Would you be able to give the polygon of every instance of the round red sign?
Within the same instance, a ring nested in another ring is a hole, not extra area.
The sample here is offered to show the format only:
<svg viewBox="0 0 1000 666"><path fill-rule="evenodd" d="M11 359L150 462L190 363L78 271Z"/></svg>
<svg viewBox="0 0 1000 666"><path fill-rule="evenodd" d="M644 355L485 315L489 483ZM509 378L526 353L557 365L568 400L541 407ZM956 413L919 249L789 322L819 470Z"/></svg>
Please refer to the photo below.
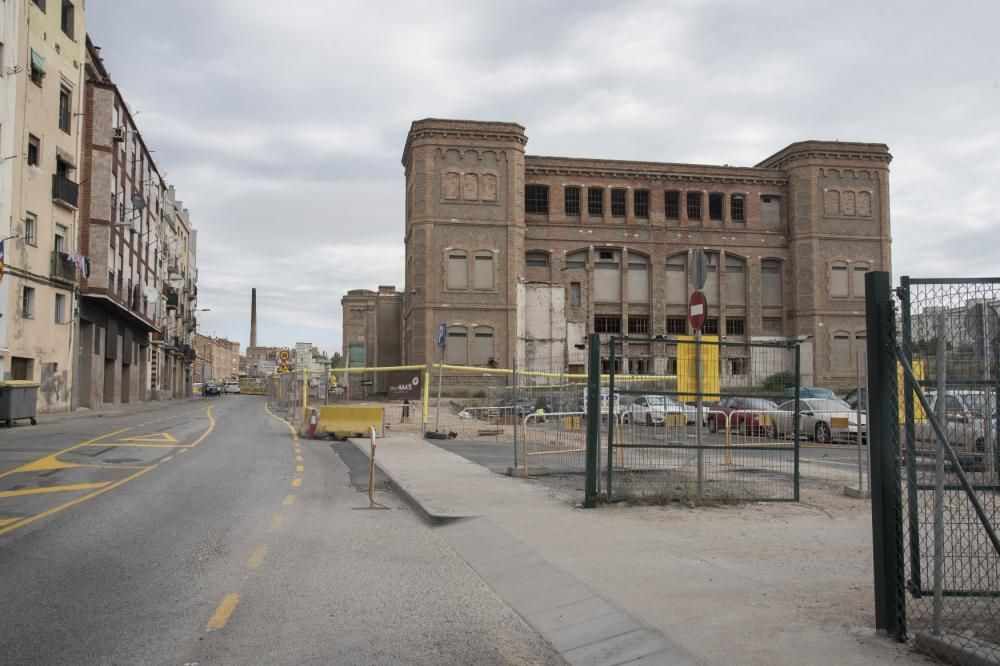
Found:
<svg viewBox="0 0 1000 666"><path fill-rule="evenodd" d="M696 331L700 331L705 321L708 305L703 292L699 291L694 291L691 295L689 301L689 321L692 327Z"/></svg>

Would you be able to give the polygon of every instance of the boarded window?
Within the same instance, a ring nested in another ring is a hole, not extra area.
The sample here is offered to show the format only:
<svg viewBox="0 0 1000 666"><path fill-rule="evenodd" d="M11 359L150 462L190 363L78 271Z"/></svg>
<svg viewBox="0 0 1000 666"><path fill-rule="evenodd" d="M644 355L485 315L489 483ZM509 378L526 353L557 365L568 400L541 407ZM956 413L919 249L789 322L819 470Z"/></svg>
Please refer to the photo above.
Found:
<svg viewBox="0 0 1000 666"><path fill-rule="evenodd" d="M615 261L611 262L606 261L595 263L594 269L594 300L600 302L619 302L621 299L621 284L619 262Z"/></svg>
<svg viewBox="0 0 1000 666"><path fill-rule="evenodd" d="M588 188L588 214L591 216L603 216L604 212L603 210L604 202L603 196L604 192L602 188Z"/></svg>
<svg viewBox="0 0 1000 666"><path fill-rule="evenodd" d="M856 212L856 195L853 191L842 192L841 201L841 211L844 216L854 216Z"/></svg>
<svg viewBox="0 0 1000 666"><path fill-rule="evenodd" d="M548 253L536 251L526 252L526 266L533 267L549 267L549 258Z"/></svg>
<svg viewBox="0 0 1000 666"><path fill-rule="evenodd" d="M840 192L837 190L826 190L824 194L824 213L826 216L835 217L840 215Z"/></svg>
<svg viewBox="0 0 1000 666"><path fill-rule="evenodd" d="M582 297L581 282L571 282L570 285L569 299L571 307L580 307L581 305Z"/></svg>
<svg viewBox="0 0 1000 666"><path fill-rule="evenodd" d="M566 268L585 269L587 260L587 251L577 251L566 255Z"/></svg>
<svg viewBox="0 0 1000 666"><path fill-rule="evenodd" d="M464 289L468 287L467 264L467 256L465 252L459 252L453 251L448 254L447 273L447 288L452 289Z"/></svg>
<svg viewBox="0 0 1000 666"><path fill-rule="evenodd" d="M686 304L688 300L686 266L687 267L687 254L679 254L672 257L668 258L666 266L666 299L668 303L677 304Z"/></svg>
<svg viewBox="0 0 1000 666"><path fill-rule="evenodd" d="M459 365L467 365L468 361L467 328L463 326L452 326L448 328L445 354L446 362L450 364Z"/></svg>
<svg viewBox="0 0 1000 666"><path fill-rule="evenodd" d="M629 301L634 303L639 302L644 303L649 301L649 278L648 263L644 258L632 257L630 255L628 266L628 297Z"/></svg>
<svg viewBox="0 0 1000 666"><path fill-rule="evenodd" d="M482 177L482 184L480 194L480 200L486 202L497 201L497 176L493 174L484 174Z"/></svg>
<svg viewBox="0 0 1000 666"><path fill-rule="evenodd" d="M764 317L762 322L763 326L763 333L766 335L779 336L783 334L782 317Z"/></svg>
<svg viewBox="0 0 1000 666"><path fill-rule="evenodd" d="M846 297L849 295L848 288L848 264L845 262L834 262L831 267L830 286L830 295L833 297Z"/></svg>
<svg viewBox="0 0 1000 666"><path fill-rule="evenodd" d="M493 289L494 285L494 256L492 252L486 251L476 252L474 266L474 289Z"/></svg>
<svg viewBox="0 0 1000 666"><path fill-rule="evenodd" d="M720 193L709 193L709 219L722 221L723 217L723 207L724 195Z"/></svg>
<svg viewBox="0 0 1000 666"><path fill-rule="evenodd" d="M687 218L690 220L702 220L702 192L688 192L686 196L687 210Z"/></svg>
<svg viewBox="0 0 1000 666"><path fill-rule="evenodd" d="M861 354L861 360L863 365L866 357L867 351L866 332L856 333L854 340L854 348L852 356L853 361L856 363L858 359L858 355Z"/></svg>
<svg viewBox="0 0 1000 666"><path fill-rule="evenodd" d="M566 215L580 215L580 187L564 187L564 210Z"/></svg>
<svg viewBox="0 0 1000 666"><path fill-rule="evenodd" d="M479 366L488 366L494 358L493 343L494 334L492 327L477 327L474 329L472 365Z"/></svg>
<svg viewBox="0 0 1000 666"><path fill-rule="evenodd" d="M736 257L726 256L726 300L728 305L746 305L746 261Z"/></svg>
<svg viewBox="0 0 1000 666"><path fill-rule="evenodd" d="M763 260L761 263L761 288L762 292L761 297L762 305L767 306L782 306L782 287L781 262L776 260Z"/></svg>
<svg viewBox="0 0 1000 666"><path fill-rule="evenodd" d="M636 190L633 195L634 213L635 217L640 218L649 218L649 190Z"/></svg>
<svg viewBox="0 0 1000 666"><path fill-rule="evenodd" d="M456 172L447 172L444 177L444 198L448 200L455 200L459 199L460 191L460 174Z"/></svg>
<svg viewBox="0 0 1000 666"><path fill-rule="evenodd" d="M851 338L850 334L841 332L834 332L832 339L830 365L830 369L843 369L851 366L850 356L851 346Z"/></svg>
<svg viewBox="0 0 1000 666"><path fill-rule="evenodd" d="M687 321L686 317L680 316L668 316L666 320L666 332L670 335L684 335L687 331Z"/></svg>
<svg viewBox="0 0 1000 666"><path fill-rule="evenodd" d="M870 217L872 214L872 195L868 192L859 192L857 199L857 216Z"/></svg>
<svg viewBox="0 0 1000 666"><path fill-rule="evenodd" d="M767 225L779 225L781 222L781 201L780 197L772 195L763 195L760 197L761 213L761 223Z"/></svg>
<svg viewBox="0 0 1000 666"><path fill-rule="evenodd" d="M719 254L715 251L706 253L708 264L707 278L703 290L710 305L720 303L719 292Z"/></svg>
<svg viewBox="0 0 1000 666"><path fill-rule="evenodd" d="M864 298L865 294L865 274L871 270L868 263L853 263L851 272L852 276L852 292L854 297L859 298Z"/></svg>
<svg viewBox="0 0 1000 666"><path fill-rule="evenodd" d="M618 188L616 188L611 190L611 202L612 216L617 217L625 217L626 213L626 204L627 190Z"/></svg>
<svg viewBox="0 0 1000 666"><path fill-rule="evenodd" d="M665 217L669 220L677 220L680 216L680 192L674 191L665 191Z"/></svg>
<svg viewBox="0 0 1000 666"><path fill-rule="evenodd" d="M464 174L463 179L463 187L462 196L464 200L471 201L479 201L479 179L477 174Z"/></svg>

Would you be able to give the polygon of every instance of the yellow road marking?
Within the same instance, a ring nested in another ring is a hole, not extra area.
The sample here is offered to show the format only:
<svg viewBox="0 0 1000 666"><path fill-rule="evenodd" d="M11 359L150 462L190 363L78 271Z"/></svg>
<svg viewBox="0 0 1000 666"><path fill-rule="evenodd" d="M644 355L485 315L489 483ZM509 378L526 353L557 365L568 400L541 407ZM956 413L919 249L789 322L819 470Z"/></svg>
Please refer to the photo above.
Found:
<svg viewBox="0 0 1000 666"><path fill-rule="evenodd" d="M264 545L259 545L253 552L247 564L247 567L252 570L259 568L267 551L267 547Z"/></svg>
<svg viewBox="0 0 1000 666"><path fill-rule="evenodd" d="M212 414L212 410L214 406L209 406L206 411L206 415L210 422L209 426L204 433L188 446L193 447L198 445L214 430L216 423Z"/></svg>
<svg viewBox="0 0 1000 666"><path fill-rule="evenodd" d="M164 458L163 458L162 462L167 462L173 459L173 457L175 456L171 455Z"/></svg>
<svg viewBox="0 0 1000 666"><path fill-rule="evenodd" d="M18 521L22 519L18 518L7 518L5 519L0 519L0 527L2 527Z"/></svg>
<svg viewBox="0 0 1000 666"><path fill-rule="evenodd" d="M294 503L295 499L295 495L286 495L286 496L283 501L283 505L286 506L290 506Z"/></svg>
<svg viewBox="0 0 1000 666"><path fill-rule="evenodd" d="M301 462L303 461L303 459L301 455L296 455L295 457L296 461Z"/></svg>
<svg viewBox="0 0 1000 666"><path fill-rule="evenodd" d="M79 443L57 452L47 455L18 467L6 471L0 474L0 478L17 473L54 469L58 469L87 466L97 466L95 465L81 465L73 463L67 463L57 460L57 457L68 452L81 447L90 445L103 439L126 432L133 428L129 427L101 435L92 439Z"/></svg>
<svg viewBox="0 0 1000 666"><path fill-rule="evenodd" d="M297 443L299 438L297 430L289 423L280 417L271 412L265 400L264 406L266 412L274 418L287 426L291 432L294 443L297 448L298 444Z"/></svg>
<svg viewBox="0 0 1000 666"><path fill-rule="evenodd" d="M129 442L125 440L119 440L116 442L103 442L95 444L88 444L87 447L105 447L128 448L173 448L178 449L187 447L186 445L176 444L157 444L145 443Z"/></svg>
<svg viewBox="0 0 1000 666"><path fill-rule="evenodd" d="M181 450L180 448L179 454L182 454L187 453L188 449L186 448L182 448Z"/></svg>
<svg viewBox="0 0 1000 666"><path fill-rule="evenodd" d="M231 593L226 596L218 606L206 625L206 631L218 630L224 628L234 610L239 602L240 598L239 593Z"/></svg>
<svg viewBox="0 0 1000 666"><path fill-rule="evenodd" d="M296 468L296 472L300 472L298 473L304 472L304 466L302 465L297 465Z"/></svg>
<svg viewBox="0 0 1000 666"><path fill-rule="evenodd" d="M284 522L284 516L278 515L272 519L271 528L276 529L280 528Z"/></svg>
<svg viewBox="0 0 1000 666"><path fill-rule="evenodd" d="M70 491L89 490L103 487L108 485L112 482L101 482L97 483L88 483L41 487L0 492L0 498L16 497L27 495L42 494L58 492Z"/></svg>
<svg viewBox="0 0 1000 666"><path fill-rule="evenodd" d="M124 484L150 471L154 467L145 467L132 474L84 496L75 499L47 510L43 512L21 520L15 524L0 528L0 536L13 530L34 522L81 503Z"/></svg>
<svg viewBox="0 0 1000 666"><path fill-rule="evenodd" d="M143 435L137 435L133 437L119 439L118 442L144 442L148 443L161 442L169 442L176 443L178 440L170 434L166 432L161 432L159 433L155 433Z"/></svg>
<svg viewBox="0 0 1000 666"><path fill-rule="evenodd" d="M292 481L292 486L295 487L300 487L302 483L302 479L300 478L294 478Z"/></svg>

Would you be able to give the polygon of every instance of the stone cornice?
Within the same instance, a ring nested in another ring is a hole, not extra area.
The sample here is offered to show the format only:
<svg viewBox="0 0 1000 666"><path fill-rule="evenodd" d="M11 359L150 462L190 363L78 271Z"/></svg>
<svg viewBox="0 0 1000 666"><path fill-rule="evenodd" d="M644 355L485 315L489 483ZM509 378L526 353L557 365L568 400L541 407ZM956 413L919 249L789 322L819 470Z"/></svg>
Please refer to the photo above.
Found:
<svg viewBox="0 0 1000 666"><path fill-rule="evenodd" d="M699 173L694 165L673 165L652 163L602 162L588 164L583 160L578 161L567 158L542 158L551 161L547 163L539 163L535 157L530 155L526 159L525 176L556 176L575 177L583 179L615 179L642 180L668 182L694 182L726 184L766 185L781 187L787 185L788 177L779 171L770 169L761 169L757 173L747 168L733 168L731 172L724 171L725 167L704 167L712 170ZM563 159L567 161L562 164L555 162Z"/></svg>
<svg viewBox="0 0 1000 666"><path fill-rule="evenodd" d="M491 144L504 143L516 143L522 147L526 145L528 139L524 134L524 127L516 123L437 119L429 118L413 122L406 141L401 161L404 167L408 167L410 154L414 142L425 139L439 139L478 142L487 142Z"/></svg>
<svg viewBox="0 0 1000 666"><path fill-rule="evenodd" d="M792 144L762 161L756 166L764 168L787 169L788 165L805 160L814 160L841 164L845 162L862 162L886 166L892 161L892 156L888 151L888 146L884 144L844 142L814 141L805 141Z"/></svg>

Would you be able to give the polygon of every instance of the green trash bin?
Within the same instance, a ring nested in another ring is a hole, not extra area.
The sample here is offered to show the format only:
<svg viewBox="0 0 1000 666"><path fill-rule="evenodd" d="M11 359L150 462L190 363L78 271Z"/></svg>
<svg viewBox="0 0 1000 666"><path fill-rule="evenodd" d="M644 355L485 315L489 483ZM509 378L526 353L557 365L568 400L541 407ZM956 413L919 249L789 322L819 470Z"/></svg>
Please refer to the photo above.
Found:
<svg viewBox="0 0 1000 666"><path fill-rule="evenodd" d="M32 425L36 425L36 418L37 392L39 386L37 382L21 380L0 381L0 423L4 423L7 427L11 427L16 420L29 419Z"/></svg>

